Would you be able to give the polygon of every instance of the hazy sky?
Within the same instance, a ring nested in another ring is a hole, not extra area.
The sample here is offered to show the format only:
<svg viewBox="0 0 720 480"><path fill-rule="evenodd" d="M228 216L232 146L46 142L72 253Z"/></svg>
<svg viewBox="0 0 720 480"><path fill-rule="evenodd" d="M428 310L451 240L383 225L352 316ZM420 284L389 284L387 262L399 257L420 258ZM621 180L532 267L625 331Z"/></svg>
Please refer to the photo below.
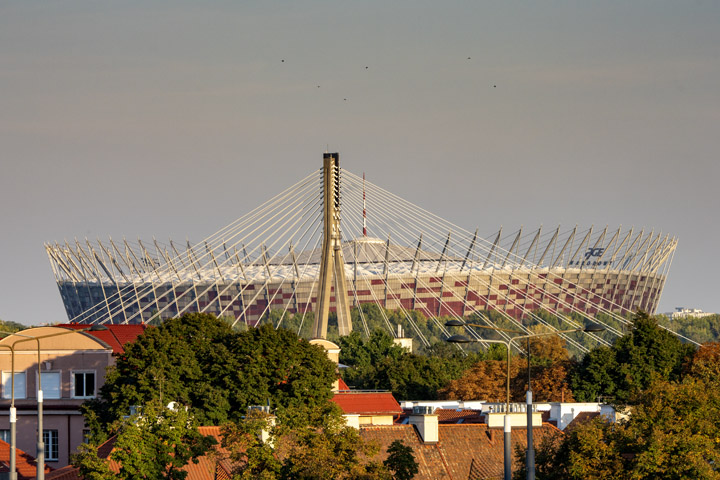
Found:
<svg viewBox="0 0 720 480"><path fill-rule="evenodd" d="M503 225L506 231L543 226L647 227L680 237L659 311L683 305L720 312L718 193L720 137L720 2L715 0L679 1L364 1L59 1L5 0L0 5L0 319L32 324L67 320L42 243L84 237L200 240L321 167L325 148L341 153L341 166L469 230L489 234Z"/></svg>

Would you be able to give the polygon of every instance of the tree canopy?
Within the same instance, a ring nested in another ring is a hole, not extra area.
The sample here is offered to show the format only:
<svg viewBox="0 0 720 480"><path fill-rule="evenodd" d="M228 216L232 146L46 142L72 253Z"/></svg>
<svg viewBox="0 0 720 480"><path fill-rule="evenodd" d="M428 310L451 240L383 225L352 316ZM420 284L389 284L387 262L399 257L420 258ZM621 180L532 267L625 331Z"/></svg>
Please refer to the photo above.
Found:
<svg viewBox="0 0 720 480"><path fill-rule="evenodd" d="M366 442L360 437L359 430L346 426L337 406L331 405L323 414L307 425L289 425L280 419L275 423L272 417L264 413L252 413L240 422L228 424L223 428L223 445L230 453L230 458L235 464L234 478L240 479L287 480L335 479L346 480L390 480L389 470L381 463L369 460L378 450L376 445Z"/></svg>
<svg viewBox="0 0 720 480"><path fill-rule="evenodd" d="M382 330L374 330L369 339L364 340L359 332L353 331L350 335L340 338L338 343L341 348L340 363L349 366L341 371L344 380L347 384L360 389L382 389L391 391L398 399L437 399L438 390L453 379L458 377L478 358L477 354L464 355L451 345L443 343L436 344L422 354L411 353L394 343L392 337Z"/></svg>
<svg viewBox="0 0 720 480"><path fill-rule="evenodd" d="M636 396L628 418L613 424L600 417L580 426L552 442L547 442L539 448L537 458L537 480L581 479L600 479L611 478L620 480L681 479L719 479L720 473L720 379L690 375L679 382L659 380Z"/></svg>
<svg viewBox="0 0 720 480"><path fill-rule="evenodd" d="M652 324L642 317L638 337L633 339L632 347L620 344L626 350L643 349L654 354L633 359L645 358L652 368L614 366L620 371L652 372L645 377L650 385L627 382L636 391L626 394L630 400L621 412L629 415L613 423L599 417L541 445L536 456L537 464L536 479L541 480L578 479L599 479L610 478L622 480L679 479L720 479L720 357L720 343L707 343L688 355L682 356L685 347L677 348L671 344L660 359L658 346L647 346L647 340L653 331ZM600 365L603 357L615 358L612 349L602 349L593 359L593 365ZM615 381L611 374L612 364L601 378L607 384ZM667 340L661 337L657 341L663 345ZM515 478L523 478L520 471Z"/></svg>
<svg viewBox="0 0 720 480"><path fill-rule="evenodd" d="M633 319L633 328L631 332L618 339L612 347L600 347L589 352L582 360L571 376L570 384L578 401L595 401L599 397L612 398L615 402L626 403L654 382L661 380L675 381L681 378L684 364L695 349L692 345L683 343L672 334L659 326L656 319L643 312L638 312Z"/></svg>
<svg viewBox="0 0 720 480"><path fill-rule="evenodd" d="M108 459L98 458L98 446L84 443L72 460L73 465L79 467L82 478L90 480L130 480L140 478L148 478L182 480L186 478L188 473L182 469L190 461L197 463L197 459L208 452L216 442L213 437L200 435L197 428L197 422L182 405L175 408L163 407L158 400L147 402L140 412L118 421L117 435L109 459L116 461L120 468L118 473L111 470Z"/></svg>
<svg viewBox="0 0 720 480"><path fill-rule="evenodd" d="M574 364L569 358L562 339L555 336L533 338L530 344L531 358L531 385L535 401L573 401L573 397L569 384L569 376ZM438 392L442 398L466 400L485 399L491 401L505 402L507 392L507 353L503 345L495 344L494 352L502 351L502 359L488 358L477 361L458 378L451 381ZM512 354L510 364L510 393L511 401L522 401L528 388L527 378L528 366L527 358Z"/></svg>
<svg viewBox="0 0 720 480"><path fill-rule="evenodd" d="M401 440L394 440L387 449L388 457L383 463L392 473L394 480L411 480L419 472L419 465L415 459L412 447L405 445Z"/></svg>
<svg viewBox="0 0 720 480"><path fill-rule="evenodd" d="M31 327L15 322L9 321L5 321L0 319L0 330L6 332L14 333ZM0 338L6 336L6 334L0 334Z"/></svg>
<svg viewBox="0 0 720 480"><path fill-rule="evenodd" d="M250 405L266 404L269 400L278 410L291 409L296 413L291 417L301 421L302 416L310 415L313 406L330 398L332 384L336 377L335 367L321 347L309 343L288 330L265 325L242 332L233 331L228 324L209 314L190 313L167 321L156 327L149 328L133 343L126 346L125 352L109 370L99 397L84 403L83 408L88 424L101 439L107 427L130 411L130 407L143 405L154 399L166 404L172 400L186 406L201 425L219 425L229 421L239 421Z"/></svg>

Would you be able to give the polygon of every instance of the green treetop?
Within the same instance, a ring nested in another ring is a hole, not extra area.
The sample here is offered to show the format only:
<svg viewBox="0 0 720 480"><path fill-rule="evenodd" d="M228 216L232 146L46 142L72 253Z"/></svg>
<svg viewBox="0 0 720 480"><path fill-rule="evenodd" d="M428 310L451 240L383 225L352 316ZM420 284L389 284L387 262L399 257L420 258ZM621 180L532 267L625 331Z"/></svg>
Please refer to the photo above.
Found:
<svg viewBox="0 0 720 480"><path fill-rule="evenodd" d="M580 363L571 378L571 386L576 399L580 401L594 401L601 396L612 397L616 402L625 403L632 401L633 397L651 385L654 381L665 380L675 381L681 378L684 364L695 349L692 345L683 343L672 334L658 326L656 319L641 311L634 316L632 331L619 339L612 347L607 348L601 347L588 353Z"/></svg>
<svg viewBox="0 0 720 480"><path fill-rule="evenodd" d="M212 315L194 313L168 320L157 327L148 328L135 342L126 346L125 352L109 370L99 397L83 404L87 423L102 440L110 424L129 413L131 406L141 406L154 399L164 404L173 401L189 406L191 413L201 425L219 425L231 420L239 420L250 405L266 404L269 400L279 409L293 408L301 415L309 415L307 408L330 398L332 383L336 377L335 367L321 347L309 344L290 331L266 325L236 333L225 323Z"/></svg>

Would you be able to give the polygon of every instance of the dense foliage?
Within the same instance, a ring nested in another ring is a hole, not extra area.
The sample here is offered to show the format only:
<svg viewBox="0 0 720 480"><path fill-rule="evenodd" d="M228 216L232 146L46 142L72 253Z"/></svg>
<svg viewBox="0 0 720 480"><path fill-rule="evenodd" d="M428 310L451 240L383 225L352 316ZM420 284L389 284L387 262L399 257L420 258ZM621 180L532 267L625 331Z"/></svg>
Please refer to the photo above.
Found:
<svg viewBox="0 0 720 480"><path fill-rule="evenodd" d="M225 445L237 465L236 478L297 479L323 478L368 479L412 478L414 458L404 445L394 445L385 463L371 461L378 448L363 441L356 430L345 427L338 408L329 401L336 369L323 350L298 337L312 327L312 315L270 313L260 327L233 331L227 322L206 314L189 314L146 330L109 371L99 398L84 404L86 419L99 441L105 433L118 433L118 461L127 466L127 478L157 475L132 453L144 452L145 458L159 457L165 475L175 475L175 465L167 456L177 456L179 462L190 460L201 452L184 447L193 429L179 428L174 432L162 431L164 426L123 420L132 406L142 406L149 412L171 401L188 406L186 428L195 423L224 425ZM558 437L547 437L536 455L537 479L579 479L720 478L716 465L720 465L720 344L706 344L697 351L657 324L659 320L639 311L632 319L632 327L610 347L597 347L577 362L558 336L534 338L530 344L532 385L535 401L594 401L601 397L629 410L629 419L612 425L599 418ZM354 325L373 325L367 338L359 327L350 335L338 339L343 380L354 388L391 390L398 399L478 399L503 401L506 393L507 369L505 345L494 344L485 352L464 352L442 340L439 326L415 311L410 319L369 304L353 310ZM395 344L386 327L399 322L406 329L417 328L436 342L414 354ZM512 401L521 401L527 388L528 357L514 353L510 363ZM78 459L90 479L106 480L106 466L91 455L93 447L85 447ZM248 405L272 403L275 424L265 415L246 415ZM560 319L540 311L543 321L563 329ZM146 437L165 445L159 450L145 442ZM258 434L263 428L269 435L268 441L262 441ZM501 317L492 319L500 326L509 327ZM543 326L530 324L531 331L540 332ZM490 330L484 338L498 338ZM294 329L273 328L278 324Z"/></svg>
<svg viewBox="0 0 720 480"><path fill-rule="evenodd" d="M530 344L531 360L531 385L535 401L573 401L573 396L569 386L569 375L575 363L570 359L563 340L556 336L534 338ZM450 382L439 391L440 397L448 399L471 400L481 399L502 402L506 401L508 372L506 346L496 344L495 350L502 350L502 360L489 358L478 361L460 377ZM528 386L528 359L512 354L510 364L510 401L523 402Z"/></svg>
<svg viewBox="0 0 720 480"><path fill-rule="evenodd" d="M109 370L99 398L86 402L83 407L87 423L101 439L111 424L129 413L131 406L142 406L155 399L166 405L170 400L188 406L193 417L202 425L219 425L229 421L237 421L244 415L249 405L272 403L278 410L292 409L294 413L291 418L301 422L315 406L331 398L331 386L336 377L335 367L321 347L310 344L289 331L265 325L242 332L233 331L226 323L209 314L186 314L179 318L168 320L158 327L149 328L132 344L127 345L125 352Z"/></svg>
<svg viewBox="0 0 720 480"><path fill-rule="evenodd" d="M138 413L118 422L117 435L110 458L120 466L118 473L111 471L108 460L98 458L97 445L82 444L78 453L72 459L73 465L79 467L82 478L89 480L128 480L142 478L182 480L187 477L187 472L181 469L190 461L196 462L199 457L207 453L215 442L213 437L200 435L197 428L197 421L182 407L171 409L164 407L157 401L151 401Z"/></svg>
<svg viewBox="0 0 720 480"><path fill-rule="evenodd" d="M465 355L453 346L446 343L437 344L422 354L414 354L395 344L390 336L382 330L374 330L369 339L364 340L359 332L355 331L339 340L341 349L340 363L349 367L341 369L343 380L349 385L358 389L376 389L392 391L396 398L405 400L414 399L437 399L438 390L454 379L458 377L480 357L476 354Z"/></svg>
<svg viewBox="0 0 720 480"><path fill-rule="evenodd" d="M684 377L679 380L654 379L648 387L633 396L633 405L627 409L628 418L617 423L609 423L601 417L578 427L565 435L547 441L537 450L537 480L584 479L680 479L720 479L720 375L720 344L704 344L689 360ZM524 471L518 471L515 478L524 478Z"/></svg>
<svg viewBox="0 0 720 480"><path fill-rule="evenodd" d="M0 331L5 332L6 333L0 334L0 338L4 337L8 333L12 333L20 331L30 327L16 322L0 320Z"/></svg>
<svg viewBox="0 0 720 480"><path fill-rule="evenodd" d="M673 320L663 316L658 317L661 324L683 336L700 343L716 341L720 340L720 314L715 314L702 317L696 317L690 316Z"/></svg>
<svg viewBox="0 0 720 480"><path fill-rule="evenodd" d="M379 451L376 446L361 439L358 429L346 426L338 408L330 405L323 414L304 426L290 426L279 417L275 423L269 415L261 413L252 413L240 422L228 424L223 428L223 447L229 451L231 460L235 463L234 479L290 480L333 479L348 480L390 480L390 474L386 466L370 459Z"/></svg>
<svg viewBox="0 0 720 480"><path fill-rule="evenodd" d="M656 319L643 312L638 312L634 317L632 331L617 340L612 347L599 347L589 352L582 360L571 376L571 386L577 401L596 401L599 397L625 404L657 380L675 381L680 380L684 364L695 349L692 345L683 343L673 334L659 327Z"/></svg>

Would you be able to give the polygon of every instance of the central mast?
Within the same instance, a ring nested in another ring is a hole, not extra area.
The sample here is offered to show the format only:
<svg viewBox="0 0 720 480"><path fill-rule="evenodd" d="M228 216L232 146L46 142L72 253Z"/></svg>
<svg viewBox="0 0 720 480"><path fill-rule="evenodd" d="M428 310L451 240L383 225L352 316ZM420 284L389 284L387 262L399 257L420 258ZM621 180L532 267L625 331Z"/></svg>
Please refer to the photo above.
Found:
<svg viewBox="0 0 720 480"><path fill-rule="evenodd" d="M325 153L323 157L323 182L324 224L322 254L320 261L320 268L319 289L316 316L313 331L314 338L326 338L328 325L332 287L334 286L335 302L338 324L338 328L340 336L348 335L352 329L342 249L342 241L340 229L340 210L339 155L335 153Z"/></svg>

